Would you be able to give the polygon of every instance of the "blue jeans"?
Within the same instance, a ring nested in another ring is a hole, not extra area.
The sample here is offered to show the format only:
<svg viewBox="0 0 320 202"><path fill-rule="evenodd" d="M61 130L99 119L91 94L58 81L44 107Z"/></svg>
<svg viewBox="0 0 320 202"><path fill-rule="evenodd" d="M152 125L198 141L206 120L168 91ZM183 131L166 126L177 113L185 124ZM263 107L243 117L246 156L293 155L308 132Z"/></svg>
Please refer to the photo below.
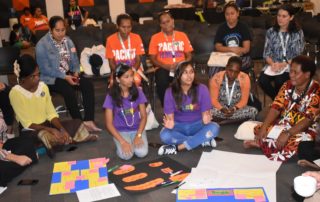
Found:
<svg viewBox="0 0 320 202"><path fill-rule="evenodd" d="M119 132L122 137L131 145L132 150L130 154L126 156L122 150L121 143L120 145L119 141L114 138L113 138L116 145L117 150L117 154L120 158L124 160L128 160L132 158L134 154L138 157L141 158L145 157L148 153L148 144L147 140L146 133L147 132L143 131L142 136L143 145L139 148L135 148L134 143L134 139L137 133L137 131L129 131L125 132Z"/></svg>
<svg viewBox="0 0 320 202"><path fill-rule="evenodd" d="M218 135L220 128L220 127L217 123L213 122L210 123L205 125L203 124L202 120L199 121L191 123L183 123L175 122L174 128L172 129L163 128L160 133L160 137L163 143L168 144L173 144L175 145L184 144L187 150L191 150L191 149L195 148L205 142L210 140Z"/></svg>

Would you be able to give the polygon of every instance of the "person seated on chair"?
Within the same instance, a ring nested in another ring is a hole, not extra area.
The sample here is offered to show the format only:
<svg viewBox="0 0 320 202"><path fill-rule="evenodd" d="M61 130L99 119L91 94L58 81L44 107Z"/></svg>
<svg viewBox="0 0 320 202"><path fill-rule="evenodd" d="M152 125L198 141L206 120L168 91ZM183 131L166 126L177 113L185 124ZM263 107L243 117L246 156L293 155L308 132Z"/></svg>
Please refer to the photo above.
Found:
<svg viewBox="0 0 320 202"><path fill-rule="evenodd" d="M12 106L16 115L17 120L21 126L20 134L25 135L30 135L35 139L39 138L48 150L48 155L51 157L53 150L55 146L87 141L92 141L97 140L98 136L90 134L83 124L81 120L73 120L61 122L60 121L52 103L48 87L44 82L40 81L40 73L35 61L30 55L22 55L14 66L14 71L17 77L18 84L13 87L9 95Z"/></svg>
<svg viewBox="0 0 320 202"><path fill-rule="evenodd" d="M13 29L10 33L10 42L11 46L17 47L21 49L29 48L31 44L30 43L30 42L25 39L23 35L22 31L19 24L15 24L13 25Z"/></svg>
<svg viewBox="0 0 320 202"><path fill-rule="evenodd" d="M17 176L25 170L28 166L32 164L37 163L38 159L34 146L33 141L26 136L18 137L10 139L5 142L0 142L0 187L5 187L13 178Z"/></svg>
<svg viewBox="0 0 320 202"><path fill-rule="evenodd" d="M239 22L238 18L239 18L240 11L235 2L228 2L224 7L224 13L226 22L220 25L216 33L215 40L215 47L216 51L221 52L231 52L241 57L242 61L241 71L248 72L252 65L252 61L249 55L250 50L250 46L252 38L249 29L245 23ZM210 77L213 76L212 73L209 73ZM214 70L212 67L210 70Z"/></svg>
<svg viewBox="0 0 320 202"><path fill-rule="evenodd" d="M44 15L42 15L42 11L40 7L35 7L34 14L32 19L30 23L29 24L29 28L32 34L35 35L36 31L43 30L49 30L48 22L48 18Z"/></svg>
<svg viewBox="0 0 320 202"><path fill-rule="evenodd" d="M0 108L2 112L3 117L6 127L7 130L2 134L3 137L1 138L6 139L10 138L9 139L14 137L13 130L14 112L10 103L9 97L9 93L11 89L10 87L5 84L1 82L0 83Z"/></svg>
<svg viewBox="0 0 320 202"><path fill-rule="evenodd" d="M128 65L128 66L132 67L135 73L135 81L136 85L139 85L141 81L141 77L135 72L139 70L141 63L141 56L145 53L141 37L137 34L131 32L132 28L132 18L127 14L119 14L116 20L118 31L107 38L106 47L106 58L108 58L111 69L114 73L115 68L119 63L123 63ZM110 85L111 87L114 81L112 77L110 77Z"/></svg>
<svg viewBox="0 0 320 202"><path fill-rule="evenodd" d="M232 56L228 61L225 71L221 71L215 74L210 80L209 85L211 100L213 106L212 111L213 119L218 122L225 120L234 121L241 121L245 120L250 119L254 120L258 112L259 111L255 108L247 105L249 97L250 91L250 80L249 76L245 73L240 71L242 64L241 58L236 56Z"/></svg>
<svg viewBox="0 0 320 202"><path fill-rule="evenodd" d="M92 82L86 78L79 76L80 69L79 60L75 46L69 37L66 36L66 30L63 18L59 16L52 16L49 22L50 30L44 37L42 37L36 45L36 58L41 72L40 79L49 86L50 91L63 95L66 106L70 113L73 119L82 119L82 118L78 104L76 93L77 90L80 90L83 98L84 114L84 123L89 131L101 131L94 122L94 88Z"/></svg>
<svg viewBox="0 0 320 202"><path fill-rule="evenodd" d="M264 71L260 74L259 79L259 84L263 91L273 100L276 96L279 90L285 81L289 80L289 67L292 59L302 53L304 49L304 38L303 31L297 25L295 21L294 14L294 9L291 5L285 4L278 9L277 19L275 25L267 30L266 36L265 45L263 56L265 60L266 64ZM274 86L270 83L274 80Z"/></svg>
<svg viewBox="0 0 320 202"><path fill-rule="evenodd" d="M193 50L192 46L186 34L182 32L174 30L174 20L172 16L169 12L165 11L160 13L158 17L161 29L159 33L154 34L151 39L149 46L149 52L151 61L155 66L160 68L155 72L155 77L157 92L159 98L163 107L164 101L165 92L169 85L173 80L174 72L178 63L185 60L190 61L192 57L191 53Z"/></svg>
<svg viewBox="0 0 320 202"><path fill-rule="evenodd" d="M195 70L193 64L187 61L185 61L178 64L175 73L175 77L170 87L166 91L164 101L164 116L163 121L164 128L161 130L160 135L161 140L165 145L161 146L158 151L159 155L175 154L179 151L186 150L184 149L191 150L200 145L215 147L216 143L214 138L219 134L219 126L217 123L211 122L211 115L210 110L212 107L209 97L209 92L206 86L198 83L195 79Z"/></svg>
<svg viewBox="0 0 320 202"><path fill-rule="evenodd" d="M316 66L313 60L309 57L300 55L292 59L290 71L290 80L284 83L274 101L263 123L258 125L254 129L255 139L244 141L244 146L248 148L251 147L259 147L268 158L272 160L285 161L289 159L297 153L298 145L303 141L314 141L316 134L316 130L318 123L314 121L318 115L320 100L320 86L318 82L313 79L316 70Z"/></svg>
<svg viewBox="0 0 320 202"><path fill-rule="evenodd" d="M121 159L128 160L132 158L135 153L138 157L142 158L146 156L148 152L148 143L145 129L147 118L147 116L145 104L147 100L142 90L134 85L133 75L133 71L131 67L121 63L117 65L113 74L114 84L111 86L110 91L105 100L103 106L105 109L105 117L106 127L113 137L117 150L117 154Z"/></svg>
<svg viewBox="0 0 320 202"><path fill-rule="evenodd" d="M30 22L32 22L33 17L30 11L30 8L29 7L25 7L23 10L23 14L20 16L20 20L19 21L22 27L21 27L25 36L28 41L30 40L31 34L29 27L30 27Z"/></svg>
<svg viewBox="0 0 320 202"><path fill-rule="evenodd" d="M77 4L76 0L70 0L69 3L68 8L64 11L65 15L66 23L73 29L74 29L83 25L84 25L89 16L89 12L83 8L77 5Z"/></svg>

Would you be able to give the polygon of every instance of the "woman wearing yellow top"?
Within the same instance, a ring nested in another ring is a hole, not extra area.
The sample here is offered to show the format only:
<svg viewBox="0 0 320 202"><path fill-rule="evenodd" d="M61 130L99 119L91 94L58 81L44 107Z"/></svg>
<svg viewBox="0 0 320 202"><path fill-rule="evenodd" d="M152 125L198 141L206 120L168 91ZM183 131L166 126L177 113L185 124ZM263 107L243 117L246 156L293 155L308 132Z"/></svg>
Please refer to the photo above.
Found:
<svg viewBox="0 0 320 202"><path fill-rule="evenodd" d="M250 91L250 81L249 76L245 73L240 71L242 64L241 57L234 56L229 59L225 70L215 74L209 81L209 85L211 100L213 107L212 112L214 120L220 122L218 121L228 120L237 121L250 119L254 119L258 112L259 111L255 108L247 105L249 97Z"/></svg>
<svg viewBox="0 0 320 202"><path fill-rule="evenodd" d="M15 73L18 79L19 84L13 87L9 95L11 104L15 112L17 121L20 123L22 129L21 134L25 135L26 134L36 137L37 136L47 148L49 157L52 157L55 146L79 142L96 140L97 136L89 134L80 120L73 120L62 122L60 121L52 103L50 94L47 85L39 80L40 73L34 59L29 55L23 55L15 65Z"/></svg>

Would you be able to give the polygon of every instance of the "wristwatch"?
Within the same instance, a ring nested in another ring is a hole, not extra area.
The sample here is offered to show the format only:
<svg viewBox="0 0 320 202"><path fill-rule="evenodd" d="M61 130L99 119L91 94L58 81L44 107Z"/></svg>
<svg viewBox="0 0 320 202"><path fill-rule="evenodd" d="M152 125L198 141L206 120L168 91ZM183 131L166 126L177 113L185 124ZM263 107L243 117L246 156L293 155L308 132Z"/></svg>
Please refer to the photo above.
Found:
<svg viewBox="0 0 320 202"><path fill-rule="evenodd" d="M138 138L141 138L142 136L141 132L140 134L139 132L137 135Z"/></svg>

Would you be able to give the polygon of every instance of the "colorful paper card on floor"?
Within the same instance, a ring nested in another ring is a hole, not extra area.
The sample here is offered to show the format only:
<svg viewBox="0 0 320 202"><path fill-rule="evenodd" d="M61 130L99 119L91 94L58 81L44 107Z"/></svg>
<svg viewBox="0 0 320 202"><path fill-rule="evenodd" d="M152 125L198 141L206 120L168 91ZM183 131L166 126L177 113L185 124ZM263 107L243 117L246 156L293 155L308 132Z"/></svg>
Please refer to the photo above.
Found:
<svg viewBox="0 0 320 202"><path fill-rule="evenodd" d="M131 165L126 164L121 166L115 170L110 173L109 172L110 180L118 186L131 193L140 193L145 192L164 187L172 185L176 185L184 179L190 172L190 168L187 167L168 157L165 157L157 159L151 161L143 162L137 164Z"/></svg>
<svg viewBox="0 0 320 202"><path fill-rule="evenodd" d="M269 201L263 188L259 187L257 188L232 188L210 189L179 189L177 192L177 196L176 201L179 202L203 202L207 201L222 202L267 202Z"/></svg>
<svg viewBox="0 0 320 202"><path fill-rule="evenodd" d="M95 159L72 161L55 163L54 165L51 183L50 191L50 195L62 194L69 193L73 193L77 191L108 184L108 173L106 164L109 160L105 158L97 158Z"/></svg>

